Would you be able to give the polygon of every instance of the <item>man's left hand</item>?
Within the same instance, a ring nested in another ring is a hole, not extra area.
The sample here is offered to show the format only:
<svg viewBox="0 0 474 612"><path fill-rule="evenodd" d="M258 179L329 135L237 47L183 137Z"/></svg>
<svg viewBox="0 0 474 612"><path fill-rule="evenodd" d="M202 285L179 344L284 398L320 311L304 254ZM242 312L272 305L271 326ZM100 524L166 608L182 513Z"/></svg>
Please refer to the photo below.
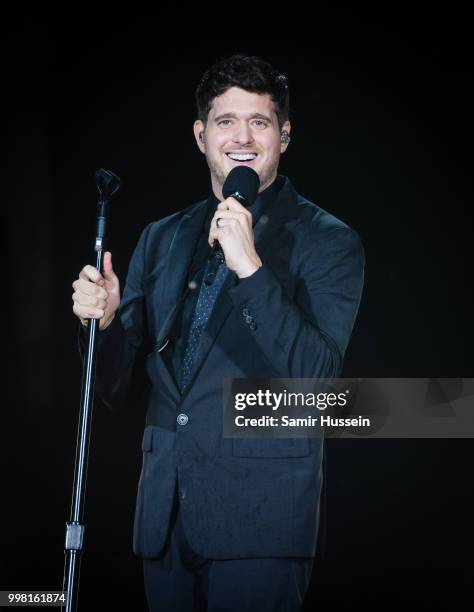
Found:
<svg viewBox="0 0 474 612"><path fill-rule="evenodd" d="M230 197L219 204L213 217L211 223L208 241L211 247L217 238L222 248L228 269L234 271L240 279L248 277L262 266L262 262L255 249L251 213L234 198ZM219 227L215 224L219 218Z"/></svg>

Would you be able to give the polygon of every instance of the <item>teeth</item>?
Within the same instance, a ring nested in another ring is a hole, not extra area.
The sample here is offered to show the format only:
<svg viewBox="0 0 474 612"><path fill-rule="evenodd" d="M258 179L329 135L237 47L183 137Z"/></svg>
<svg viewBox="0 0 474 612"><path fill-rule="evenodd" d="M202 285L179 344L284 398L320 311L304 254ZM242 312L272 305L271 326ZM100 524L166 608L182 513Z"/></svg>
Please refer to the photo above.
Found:
<svg viewBox="0 0 474 612"><path fill-rule="evenodd" d="M228 153L227 156L236 161L249 161L255 159L257 155L255 154L232 154Z"/></svg>

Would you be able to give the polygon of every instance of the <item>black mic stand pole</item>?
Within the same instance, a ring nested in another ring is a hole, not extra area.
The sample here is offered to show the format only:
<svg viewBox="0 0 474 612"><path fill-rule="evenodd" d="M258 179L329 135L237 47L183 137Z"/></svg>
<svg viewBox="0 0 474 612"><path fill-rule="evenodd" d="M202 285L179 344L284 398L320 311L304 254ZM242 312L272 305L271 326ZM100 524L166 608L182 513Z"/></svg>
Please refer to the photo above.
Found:
<svg viewBox="0 0 474 612"><path fill-rule="evenodd" d="M97 319L89 319L87 329L87 347L84 361L80 409L75 462L74 483L73 488L70 521L66 523L65 547L65 563L63 583L63 589L66 593L66 612L72 612L77 610L80 560L83 549L85 525L82 521L84 506L91 419L92 415L95 366ZM100 169L95 173L95 177L99 194L97 224L95 243L96 261L96 268L101 272L102 266L104 240L106 232L106 218L109 200L116 193L120 186L120 180L113 172Z"/></svg>

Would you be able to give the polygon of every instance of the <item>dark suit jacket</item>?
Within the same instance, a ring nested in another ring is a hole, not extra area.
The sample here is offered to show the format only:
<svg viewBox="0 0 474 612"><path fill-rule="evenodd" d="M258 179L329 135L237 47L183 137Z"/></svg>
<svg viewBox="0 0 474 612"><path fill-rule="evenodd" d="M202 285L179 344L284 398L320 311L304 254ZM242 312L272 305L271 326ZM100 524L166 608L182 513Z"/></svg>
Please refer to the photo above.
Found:
<svg viewBox="0 0 474 612"><path fill-rule="evenodd" d="M118 315L107 329L99 334L96 391L109 407L127 401L127 390L134 364L142 357L152 385L148 400L147 423L143 437L143 465L138 488L134 533L134 552L147 559L158 556L165 542L177 477L183 523L190 546L202 556L215 559L314 555L318 530L323 448L321 439L267 439L223 438L222 382L224 378L338 377L361 297L365 254L358 235L340 220L298 195L286 177L278 196L255 228L256 248L264 264L256 273L240 282L232 272L226 280L200 342L200 358L191 381L182 397L161 353L174 318L206 212L206 200L145 227L132 257ZM189 416L186 426L175 423L178 413Z"/></svg>

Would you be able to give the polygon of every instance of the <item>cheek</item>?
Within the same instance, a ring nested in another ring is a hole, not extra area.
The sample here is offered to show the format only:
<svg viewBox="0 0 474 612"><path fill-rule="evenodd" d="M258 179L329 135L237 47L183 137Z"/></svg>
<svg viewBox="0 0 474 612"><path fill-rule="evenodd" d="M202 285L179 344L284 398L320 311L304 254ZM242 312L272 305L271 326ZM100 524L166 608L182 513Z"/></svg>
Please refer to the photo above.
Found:
<svg viewBox="0 0 474 612"><path fill-rule="evenodd" d="M274 158L279 156L280 154L280 142L277 142L273 140L270 142L266 143L266 145L262 147L263 150L266 158L269 159L274 159Z"/></svg>
<svg viewBox="0 0 474 612"><path fill-rule="evenodd" d="M227 144L229 140L229 136L225 134L220 133L218 134L214 134L207 139L207 143L209 150L215 153L221 153L223 148Z"/></svg>
<svg viewBox="0 0 474 612"><path fill-rule="evenodd" d="M273 155L279 152L280 148L280 136L275 134L271 134L261 140L261 145L262 149L266 151L268 155L274 156Z"/></svg>

